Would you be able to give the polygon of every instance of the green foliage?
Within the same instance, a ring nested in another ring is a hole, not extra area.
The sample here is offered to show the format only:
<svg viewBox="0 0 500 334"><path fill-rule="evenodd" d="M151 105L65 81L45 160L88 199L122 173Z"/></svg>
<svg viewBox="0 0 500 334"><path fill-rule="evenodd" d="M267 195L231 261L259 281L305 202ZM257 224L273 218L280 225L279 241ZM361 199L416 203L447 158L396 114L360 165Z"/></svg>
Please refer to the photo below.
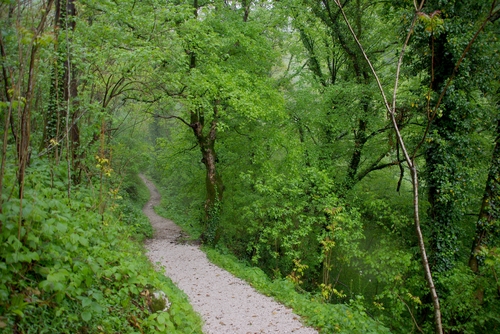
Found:
<svg viewBox="0 0 500 334"><path fill-rule="evenodd" d="M455 268L451 271L439 276L438 281L439 286L446 289L446 293L443 294L442 302L444 323L447 331L464 333L495 332L500 324L498 317L498 306L492 300L482 300L484 296L488 299L492 291L484 291L485 286L489 289L493 288L491 282L487 283L483 279L478 280L468 267L462 265Z"/></svg>
<svg viewBox="0 0 500 334"><path fill-rule="evenodd" d="M153 236L153 229L147 217L143 214L141 209L137 204L130 200L124 200L120 205L118 209L119 213L119 219L130 227L135 239L141 241L145 238L149 238Z"/></svg>
<svg viewBox="0 0 500 334"><path fill-rule="evenodd" d="M193 146L183 133L178 133L179 129L174 127L170 124L163 124L159 125L162 130L169 131L172 140L163 137L157 138L155 149L153 153L153 163L149 168L148 172L156 182L157 188L161 195L162 201L160 205L155 208L159 214L174 221L185 230L189 232L190 236L194 238L199 238L203 228L201 224L203 213L202 212L205 194L204 189L204 184L198 181L203 179L204 175L203 167L198 156L198 151L194 152L187 149ZM177 145L174 144L176 139Z"/></svg>
<svg viewBox="0 0 500 334"><path fill-rule="evenodd" d="M208 216L206 222L204 222L204 230L202 236L203 243L211 246L215 246L218 240L218 236L220 235L219 224L220 226L221 208L221 203L218 199L218 196L216 196L216 200L213 204L208 210Z"/></svg>
<svg viewBox="0 0 500 334"><path fill-rule="evenodd" d="M42 16L54 17L43 1L2 2L0 13L2 49L0 91L0 113L13 112L10 120L2 116L0 134L6 145L0 224L0 325L14 332L86 332L199 331L199 322L170 282L152 272L140 248L129 240L149 237L153 230L140 210L150 195L136 175L146 170L157 182L163 198L159 212L175 221L197 239L205 228L205 165L200 161L199 138L192 137L192 122L215 127L213 149L217 150L217 172L224 180L224 200L208 211L209 223L219 227L221 243L216 248L262 268L272 282L259 270L234 266L258 287L281 296L324 331L366 332L375 331L365 312L400 333L433 331L432 311L422 273L412 218L412 199L408 175L386 113L381 104L373 78L333 1L247 1L105 1L77 0L76 28L70 35L65 27L56 31L51 18L37 31ZM498 163L491 153L498 134L491 125L498 121L499 26L497 6L491 9L491 1L427 1L419 13L401 69L396 108L399 125L423 178L420 190L422 226L436 280L446 332L498 332L499 235L493 199L487 221L477 219L489 171L496 172ZM380 76L383 86L393 88L395 61L415 11L412 1L392 0L377 3L361 0L345 2L345 11ZM19 165L14 156L19 153L31 156L22 204L16 199ZM64 100L65 61L69 58L78 93L68 106ZM73 150L64 129L66 106L78 133L79 146ZM153 292L164 291L172 303L170 312L154 313ZM455 73L454 67L490 10L497 11L485 25ZM479 240L477 274L466 267L473 239ZM29 152L15 152L20 138L30 138ZM451 75L455 75L434 114L432 110ZM66 156L73 182L67 183ZM53 166L38 160L49 155ZM215 233L208 233L211 241L219 238ZM399 195L392 191L402 182ZM246 14L243 3L252 4Z"/></svg>
<svg viewBox="0 0 500 334"><path fill-rule="evenodd" d="M257 290L269 296L273 297L278 301L289 307L293 308L294 312L302 316L305 323L308 325L319 329L320 333L389 333L389 330L375 321L369 318L362 306L352 308L344 305L337 305L324 303L320 297L308 294L302 294L297 292L293 283L286 279L280 279L270 280L268 276L261 270L255 267L250 267L237 260L233 255L223 255L213 249L205 249L208 257L212 262L234 274L234 275L247 281Z"/></svg>
<svg viewBox="0 0 500 334"><path fill-rule="evenodd" d="M88 332L175 332L184 333L201 332L200 318L194 314L185 297L170 281L154 270L139 245L129 239L138 231L120 221L111 210L99 215L96 191L93 187L73 189L71 200L67 197L64 167L50 167L46 162L35 160L29 170L23 202L22 221L19 222L20 202L13 198L6 202L7 196L3 191L1 243L5 246L0 250L0 321L7 333L22 332L30 333L53 332L65 333ZM150 313L148 295L154 291L163 291L173 304L168 312ZM5 182L6 187L12 186L13 174L7 172ZM52 178L47 170L53 170ZM124 209L120 214L126 218Z"/></svg>
<svg viewBox="0 0 500 334"><path fill-rule="evenodd" d="M298 176L285 175L270 175L265 179L252 180L250 175L243 175L245 182L251 182L258 198L251 204L243 209L244 217L247 222L247 238L254 241L247 242L248 248L252 255L252 262L261 264L264 268L278 277L290 274L294 268L294 262L298 261L309 268L306 275L310 281L314 276L314 272L319 270L325 259L329 262L328 266L335 266L337 270L359 254L358 247L359 240L363 238L358 213L354 208L347 208L346 203L336 197L333 188L333 183L326 174L310 167ZM333 259L326 259L329 255ZM325 284L331 283L327 280Z"/></svg>

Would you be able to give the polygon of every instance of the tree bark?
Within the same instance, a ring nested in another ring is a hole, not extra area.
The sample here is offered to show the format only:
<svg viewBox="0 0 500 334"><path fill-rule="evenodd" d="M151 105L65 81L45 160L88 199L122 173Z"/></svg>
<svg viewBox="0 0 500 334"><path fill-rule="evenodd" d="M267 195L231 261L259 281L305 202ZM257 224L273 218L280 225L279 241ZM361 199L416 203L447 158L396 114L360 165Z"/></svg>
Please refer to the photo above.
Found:
<svg viewBox="0 0 500 334"><path fill-rule="evenodd" d="M207 133L204 133L205 122L204 113L202 110L191 112L191 127L198 142L202 155L202 162L205 166L206 170L206 199L204 207L204 230L201 237L203 242L213 245L217 243L220 237L219 224L221 204L223 197L224 187L222 179L217 170L217 157L215 147L217 131L218 111L220 101L214 101L213 110L214 115Z"/></svg>
<svg viewBox="0 0 500 334"><path fill-rule="evenodd" d="M478 219L476 223L475 237L471 249L471 254L469 260L469 266L473 272L479 274L480 268L479 254L483 246L487 246L490 237L497 225L497 220L500 215L500 120L498 120L497 127L497 136L495 140L495 145L490 166Z"/></svg>

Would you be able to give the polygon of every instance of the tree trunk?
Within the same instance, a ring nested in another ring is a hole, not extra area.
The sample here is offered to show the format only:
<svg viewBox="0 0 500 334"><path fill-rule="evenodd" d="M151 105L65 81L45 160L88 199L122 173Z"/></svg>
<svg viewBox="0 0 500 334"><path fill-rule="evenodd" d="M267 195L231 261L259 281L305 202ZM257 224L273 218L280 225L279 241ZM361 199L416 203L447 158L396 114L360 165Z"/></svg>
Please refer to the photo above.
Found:
<svg viewBox="0 0 500 334"><path fill-rule="evenodd" d="M202 108L190 112L190 124L199 146L202 154L202 162L206 168L206 199L204 207L203 230L201 237L202 242L211 245L215 245L218 241L220 237L219 225L221 205L223 197L224 188L222 179L217 170L217 157L215 148L218 120L218 115L220 100L215 100L212 105L213 107L213 118L207 133L204 132L205 124L205 112ZM193 69L197 67L196 54L194 50L185 50L189 57L189 68ZM198 18L198 0L193 0L193 15Z"/></svg>
<svg viewBox="0 0 500 334"><path fill-rule="evenodd" d="M429 212L431 235L429 239L430 249L430 260L431 268L438 272L444 272L454 267L457 257L457 237L459 233L458 223L460 214L457 204L459 193L458 189L450 190L450 185L455 183L459 170L458 157L461 132L460 122L456 114L465 112L453 101L445 96L446 102L442 104L442 116L434 119L430 127L430 137L425 151L426 169L425 175L428 187L428 200L430 205ZM430 69L431 85L432 90L439 92L443 90L449 77L452 75L455 63L448 49L447 36L443 34L438 37L431 36L429 41L430 47L433 51L432 58L432 68Z"/></svg>
<svg viewBox="0 0 500 334"><path fill-rule="evenodd" d="M76 97L78 96L76 74L71 64L71 56L68 43L71 41L67 35L74 31L76 24L74 18L76 15L76 9L74 0L56 0L55 7L55 33L60 42L56 44L56 60L53 68L49 102L46 119L46 124L43 143L46 149L52 152L52 155L58 162L63 146L58 143L66 135L69 142L68 146L71 151L68 158L71 159L71 164L74 171L79 170L81 157L78 153L80 142L80 133L77 123L78 117ZM73 181L79 183L79 173L73 174ZM70 110L69 105L73 106L73 112L67 117L66 113ZM64 32L62 39L58 31ZM69 133L64 134L66 125ZM62 45L66 45L65 49L59 47ZM65 124L67 119L70 124Z"/></svg>
<svg viewBox="0 0 500 334"><path fill-rule="evenodd" d="M207 134L203 131L205 126L204 119L204 114L202 110L191 113L191 127L198 142L202 155L202 161L206 168L206 199L204 207L204 230L201 237L203 242L214 246L218 241L220 237L219 225L221 205L223 198L223 194L224 188L222 179L220 175L217 171L217 157L215 148L217 129L217 122L219 101L215 101L213 108L214 116Z"/></svg>
<svg viewBox="0 0 500 334"><path fill-rule="evenodd" d="M65 99L68 104L72 106L72 112L68 119L72 123L68 124L69 129L69 133L67 133L69 143L70 155L72 170L73 170L72 181L76 184L80 183L81 179L81 164L82 156L79 152L80 144L80 133L78 125L79 113L79 104L77 100L78 92L78 82L76 72L74 68L71 64L71 51L68 44L67 55L65 63ZM66 0L65 3L66 7L65 28L68 34L74 32L76 25L75 18L77 14L76 11L75 0ZM66 41L71 42L70 37Z"/></svg>
<svg viewBox="0 0 500 334"><path fill-rule="evenodd" d="M363 148L367 141L366 130L367 126L367 122L362 119L358 119L358 128L355 134L354 149L350 161L348 168L344 188L349 191L356 183L356 176L359 166L361 162L362 152Z"/></svg>
<svg viewBox="0 0 500 334"><path fill-rule="evenodd" d="M243 20L245 22L247 22L249 17L251 2L251 0L243 0L242 2L242 6L244 11Z"/></svg>
<svg viewBox="0 0 500 334"><path fill-rule="evenodd" d="M495 229L496 228L497 220L500 215L500 131L500 120L498 120L497 127L497 133L498 135L495 140L495 145L490 166L478 219L476 223L476 228L475 237L472 246L471 254L469 260L469 266L473 272L478 273L480 272L479 253L481 251L482 247L488 245L489 238Z"/></svg>
<svg viewBox="0 0 500 334"><path fill-rule="evenodd" d="M63 102L64 90L64 76L63 72L62 59L64 55L59 49L59 43L55 43L55 60L51 75L51 84L49 92L49 100L45 122L42 145L46 148L57 161L59 160L59 151L58 142L60 137L62 116L64 112ZM64 3L63 5L64 0L55 0L54 27L54 32L57 41L59 38L59 31L64 25Z"/></svg>

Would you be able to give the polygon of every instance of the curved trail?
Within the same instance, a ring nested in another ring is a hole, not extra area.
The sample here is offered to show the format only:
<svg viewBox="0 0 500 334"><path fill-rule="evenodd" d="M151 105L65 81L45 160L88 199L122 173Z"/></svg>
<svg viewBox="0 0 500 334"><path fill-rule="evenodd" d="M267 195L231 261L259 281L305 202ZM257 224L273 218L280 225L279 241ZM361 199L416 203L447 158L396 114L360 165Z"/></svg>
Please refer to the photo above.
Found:
<svg viewBox="0 0 500 334"><path fill-rule="evenodd" d="M235 277L226 271L209 262L205 254L197 246L179 243L183 237L181 229L170 220L157 215L152 208L160 203L160 196L154 185L142 175L140 176L150 190L151 198L142 211L148 216L155 231L154 237L146 242L148 256L153 263L158 263L166 269L166 273L178 287L186 293L194 309L201 315L205 322L203 329L204 333L211 334L220 334L224 333L233 334L277 333L313 334L318 332L303 325L292 311L272 299L257 292L245 282Z"/></svg>

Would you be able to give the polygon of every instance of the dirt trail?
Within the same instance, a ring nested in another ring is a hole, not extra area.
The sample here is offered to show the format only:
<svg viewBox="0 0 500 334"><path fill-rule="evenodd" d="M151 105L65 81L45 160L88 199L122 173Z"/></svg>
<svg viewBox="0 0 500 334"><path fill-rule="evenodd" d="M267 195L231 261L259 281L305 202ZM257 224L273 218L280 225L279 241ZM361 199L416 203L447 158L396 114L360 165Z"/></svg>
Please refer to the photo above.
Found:
<svg viewBox="0 0 500 334"><path fill-rule="evenodd" d="M166 273L178 287L186 293L194 309L201 315L205 322L203 329L204 333L211 334L287 333L304 334L318 333L314 329L306 327L299 321L299 317L290 310L272 299L257 292L245 282L209 262L205 254L195 245L184 244L180 241L184 239L180 228L171 221L159 216L154 212L153 207L160 203L160 196L154 185L142 175L140 176L150 190L151 198L142 211L148 216L155 231L154 237L146 242L148 256L153 263L158 263L166 269Z"/></svg>

